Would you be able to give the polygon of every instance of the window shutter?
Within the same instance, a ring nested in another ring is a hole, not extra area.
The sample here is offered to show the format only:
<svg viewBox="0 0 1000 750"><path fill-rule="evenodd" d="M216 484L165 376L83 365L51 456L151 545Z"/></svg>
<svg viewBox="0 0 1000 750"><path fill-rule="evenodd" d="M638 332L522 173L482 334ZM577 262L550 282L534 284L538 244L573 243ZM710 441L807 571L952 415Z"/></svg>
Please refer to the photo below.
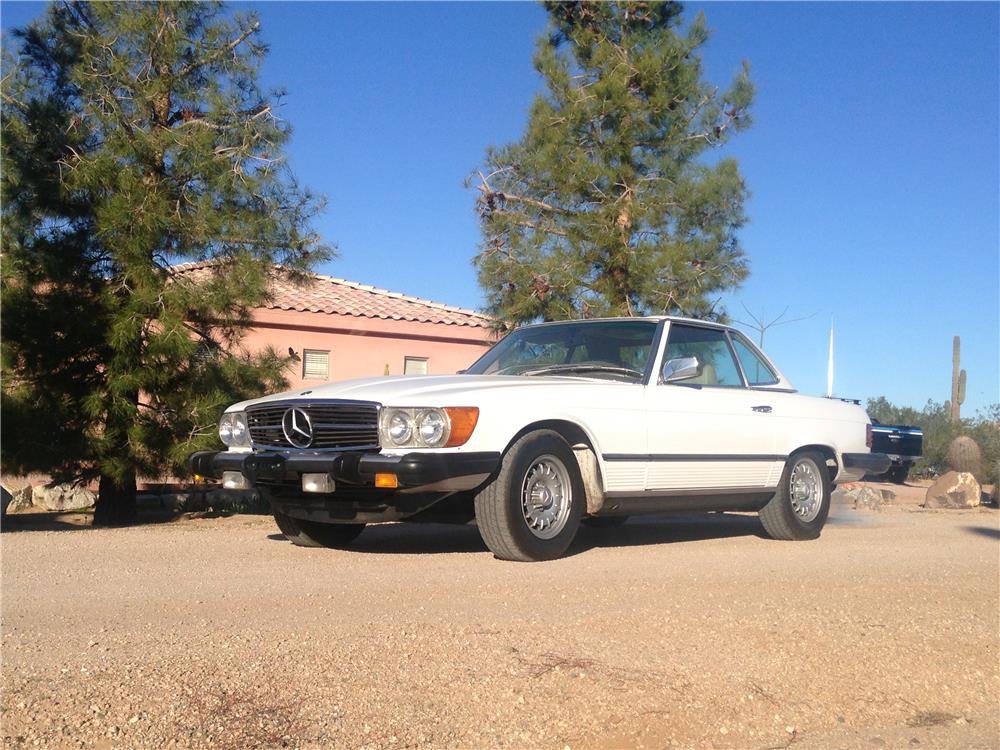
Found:
<svg viewBox="0 0 1000 750"><path fill-rule="evenodd" d="M329 351L304 350L303 355L303 378L308 379L329 380Z"/></svg>
<svg viewBox="0 0 1000 750"><path fill-rule="evenodd" d="M404 357L404 375L426 375L428 372L428 362L427 358L409 357Z"/></svg>

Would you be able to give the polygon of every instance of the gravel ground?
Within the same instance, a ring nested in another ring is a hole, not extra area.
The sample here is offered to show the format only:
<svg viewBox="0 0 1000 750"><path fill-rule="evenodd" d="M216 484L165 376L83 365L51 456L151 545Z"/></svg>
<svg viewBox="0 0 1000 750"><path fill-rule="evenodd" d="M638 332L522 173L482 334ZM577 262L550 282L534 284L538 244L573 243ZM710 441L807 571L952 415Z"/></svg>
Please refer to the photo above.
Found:
<svg viewBox="0 0 1000 750"><path fill-rule="evenodd" d="M115 530L84 529L62 516L39 532L36 518L12 515L2 536L2 728L4 747L556 748L1000 748L999 528L997 510L927 511L900 503L876 514L837 507L820 541L805 543L769 542L754 516L734 514L633 519L620 530L583 530L568 558L538 565L493 560L472 527L390 525L367 529L352 552L295 548L283 540L269 518L246 516L187 520Z"/></svg>

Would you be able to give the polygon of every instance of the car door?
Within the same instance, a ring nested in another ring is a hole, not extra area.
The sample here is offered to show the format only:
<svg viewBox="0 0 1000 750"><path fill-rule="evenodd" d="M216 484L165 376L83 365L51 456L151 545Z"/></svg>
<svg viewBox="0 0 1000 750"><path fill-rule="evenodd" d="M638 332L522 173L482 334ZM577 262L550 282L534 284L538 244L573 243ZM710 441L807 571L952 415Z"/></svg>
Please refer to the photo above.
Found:
<svg viewBox="0 0 1000 750"><path fill-rule="evenodd" d="M697 357L700 364L698 375L673 382L652 382L646 389L647 446L645 491L650 494L717 494L747 492L776 486L784 458L778 455L768 395L748 389L726 329L689 323L671 322L658 372L662 373L664 364L682 358Z"/></svg>
<svg viewBox="0 0 1000 750"><path fill-rule="evenodd" d="M767 425L772 434L775 453L785 455L800 446L814 442L824 431L818 428L817 421L828 422L828 418L822 408L817 414L815 399L796 393L789 383L776 371L759 350L737 331L729 331L729 337L756 406L769 414ZM776 485L780 475L780 469L772 479Z"/></svg>

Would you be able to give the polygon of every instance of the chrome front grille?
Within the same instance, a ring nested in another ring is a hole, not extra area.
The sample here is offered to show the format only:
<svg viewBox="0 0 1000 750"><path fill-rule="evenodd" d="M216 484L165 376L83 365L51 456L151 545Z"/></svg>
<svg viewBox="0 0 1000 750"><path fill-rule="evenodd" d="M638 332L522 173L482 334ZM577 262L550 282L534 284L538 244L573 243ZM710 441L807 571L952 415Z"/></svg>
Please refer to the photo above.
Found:
<svg viewBox="0 0 1000 750"><path fill-rule="evenodd" d="M312 441L304 450L357 450L379 448L378 423L379 403L363 401L283 401L250 406L246 410L251 440L254 447L286 449L297 449L288 440L284 433L282 421L288 409L299 408L307 414L312 427Z"/></svg>

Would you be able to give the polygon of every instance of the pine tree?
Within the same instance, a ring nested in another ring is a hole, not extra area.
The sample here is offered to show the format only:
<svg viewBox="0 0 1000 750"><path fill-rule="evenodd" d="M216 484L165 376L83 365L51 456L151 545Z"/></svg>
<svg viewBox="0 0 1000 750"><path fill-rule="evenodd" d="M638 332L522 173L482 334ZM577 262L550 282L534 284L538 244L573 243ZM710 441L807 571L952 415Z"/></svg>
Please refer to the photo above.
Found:
<svg viewBox="0 0 1000 750"><path fill-rule="evenodd" d="M252 356L238 347L254 307L267 299L270 276L281 272L303 280L309 265L329 255L309 224L322 202L298 187L281 156L290 129L275 113L281 92L264 93L256 80L265 51L254 16L229 16L218 3L70 3L50 6L43 17L17 33L17 54L4 58L2 173L3 466L6 472L42 471L76 481L100 480L95 523L126 523L135 516L136 477L183 471L183 460L191 450L216 445L215 425L222 408L237 399L281 386L286 361L271 350ZM205 278L176 272L178 262L213 261Z"/></svg>
<svg viewBox="0 0 1000 750"><path fill-rule="evenodd" d="M737 285L748 272L736 232L746 222L743 208L748 192L733 158L707 160L704 155L750 124L748 110L753 94L746 62L724 94L703 80L699 50L709 35L702 15L683 29L680 4L672 2L546 2L550 31L539 40L534 62L545 83L545 92L535 99L522 140L500 148L488 148L483 165L470 180L480 191L477 204L484 240L475 261L489 311L504 327L534 320L667 313L700 316L723 315L712 295Z"/></svg>

